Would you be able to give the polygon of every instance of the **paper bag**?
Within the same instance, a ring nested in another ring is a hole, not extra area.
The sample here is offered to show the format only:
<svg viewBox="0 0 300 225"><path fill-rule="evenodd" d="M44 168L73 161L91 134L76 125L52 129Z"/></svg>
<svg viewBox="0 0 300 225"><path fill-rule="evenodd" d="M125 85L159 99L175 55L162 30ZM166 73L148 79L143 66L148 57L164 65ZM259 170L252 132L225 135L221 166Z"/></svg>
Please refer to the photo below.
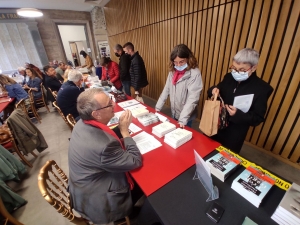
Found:
<svg viewBox="0 0 300 225"><path fill-rule="evenodd" d="M137 95L135 99L136 100L142 103L144 103L143 98Z"/></svg>
<svg viewBox="0 0 300 225"><path fill-rule="evenodd" d="M217 101L217 96L213 96L212 99L208 100L206 100L204 105L201 119L200 123L199 128L202 132L208 136L212 136L216 134L217 134L218 128L219 113L220 107L220 101Z"/></svg>

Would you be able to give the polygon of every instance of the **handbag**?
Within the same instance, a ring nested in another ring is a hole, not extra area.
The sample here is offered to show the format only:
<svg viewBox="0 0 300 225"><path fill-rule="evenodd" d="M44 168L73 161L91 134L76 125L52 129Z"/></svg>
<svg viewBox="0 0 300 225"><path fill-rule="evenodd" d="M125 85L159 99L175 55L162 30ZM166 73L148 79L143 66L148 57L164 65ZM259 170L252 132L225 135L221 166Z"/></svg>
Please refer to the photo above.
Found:
<svg viewBox="0 0 300 225"><path fill-rule="evenodd" d="M228 113L223 100L219 94L220 101L221 99L219 112L218 129L220 130L225 129L228 125Z"/></svg>
<svg viewBox="0 0 300 225"><path fill-rule="evenodd" d="M199 126L199 128L205 135L210 136L216 135L218 131L218 127L220 108L220 101L217 100L217 95L215 95L210 99L205 101L202 114L201 120Z"/></svg>
<svg viewBox="0 0 300 225"><path fill-rule="evenodd" d="M7 124L2 124L4 125L0 126L0 144L3 144L11 140L11 135L9 127L8 128Z"/></svg>

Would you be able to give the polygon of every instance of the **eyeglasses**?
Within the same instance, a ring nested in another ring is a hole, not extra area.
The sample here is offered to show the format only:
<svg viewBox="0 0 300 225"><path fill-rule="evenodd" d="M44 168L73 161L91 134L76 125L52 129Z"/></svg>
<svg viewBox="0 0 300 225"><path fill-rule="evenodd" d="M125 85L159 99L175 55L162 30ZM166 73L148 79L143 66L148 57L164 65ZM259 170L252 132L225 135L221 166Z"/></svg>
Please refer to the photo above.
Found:
<svg viewBox="0 0 300 225"><path fill-rule="evenodd" d="M110 100L107 106L100 108L99 108L93 111L103 110L102 109L108 108L113 106L113 101L111 96L110 99Z"/></svg>
<svg viewBox="0 0 300 225"><path fill-rule="evenodd" d="M247 72L252 69L252 65L249 69L245 70L241 70L243 71L238 70L232 65L231 64L230 69L231 71L239 73L241 75L243 75Z"/></svg>

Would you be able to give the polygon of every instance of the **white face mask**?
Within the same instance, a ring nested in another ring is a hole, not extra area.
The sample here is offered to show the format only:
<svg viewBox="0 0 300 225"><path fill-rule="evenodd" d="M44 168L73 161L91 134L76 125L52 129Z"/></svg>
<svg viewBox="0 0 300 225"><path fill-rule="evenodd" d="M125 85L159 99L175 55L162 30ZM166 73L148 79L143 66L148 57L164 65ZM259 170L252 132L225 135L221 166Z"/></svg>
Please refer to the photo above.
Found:
<svg viewBox="0 0 300 225"><path fill-rule="evenodd" d="M247 80L249 78L249 74L248 70L247 72L237 72L236 70L232 70L232 71L231 73L234 79L239 82Z"/></svg>
<svg viewBox="0 0 300 225"><path fill-rule="evenodd" d="M188 67L187 63L181 66L174 66L175 69L179 71L182 71Z"/></svg>

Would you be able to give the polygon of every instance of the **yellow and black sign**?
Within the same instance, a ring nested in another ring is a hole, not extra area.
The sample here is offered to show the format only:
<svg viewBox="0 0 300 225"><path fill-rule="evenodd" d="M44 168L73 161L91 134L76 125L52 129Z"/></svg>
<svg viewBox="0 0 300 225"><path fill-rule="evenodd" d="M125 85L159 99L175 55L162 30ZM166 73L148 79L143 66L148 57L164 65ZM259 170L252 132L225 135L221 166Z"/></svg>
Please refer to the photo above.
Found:
<svg viewBox="0 0 300 225"><path fill-rule="evenodd" d="M21 17L16 13L0 13L0 20L16 19L22 19L22 17Z"/></svg>
<svg viewBox="0 0 300 225"><path fill-rule="evenodd" d="M250 166L254 167L261 171L263 173L275 179L276 181L275 185L280 188L284 190L288 190L291 185L291 184L285 181L280 178L279 178L268 171L259 166L256 165L256 164L249 161L245 159L239 155L222 146L220 146L215 150L221 151L225 151L233 155L237 158L241 160L241 165L245 167L246 168Z"/></svg>

